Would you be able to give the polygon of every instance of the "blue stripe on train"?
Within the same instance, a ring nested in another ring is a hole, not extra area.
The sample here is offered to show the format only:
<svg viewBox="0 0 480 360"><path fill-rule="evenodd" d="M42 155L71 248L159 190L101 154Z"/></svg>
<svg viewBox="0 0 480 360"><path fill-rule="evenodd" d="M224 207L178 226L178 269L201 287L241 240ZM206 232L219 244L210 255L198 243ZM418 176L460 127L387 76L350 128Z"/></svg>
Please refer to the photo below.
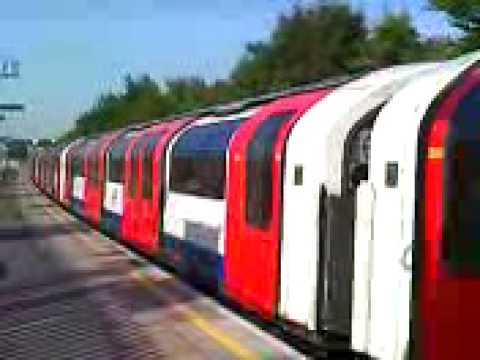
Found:
<svg viewBox="0 0 480 360"><path fill-rule="evenodd" d="M72 211L76 214L82 216L84 215L84 202L85 201L74 198L72 198Z"/></svg>
<svg viewBox="0 0 480 360"><path fill-rule="evenodd" d="M223 283L223 273L224 261L223 256L214 251L198 245L193 241L185 239L180 239L170 234L164 234L163 243L163 252L167 262L175 268L182 275L190 279L197 285L206 288L211 291L221 291Z"/></svg>
<svg viewBox="0 0 480 360"><path fill-rule="evenodd" d="M120 226L121 216L113 212L106 210L104 210L103 215L101 221L101 226L103 230L112 235L116 237L120 238Z"/></svg>

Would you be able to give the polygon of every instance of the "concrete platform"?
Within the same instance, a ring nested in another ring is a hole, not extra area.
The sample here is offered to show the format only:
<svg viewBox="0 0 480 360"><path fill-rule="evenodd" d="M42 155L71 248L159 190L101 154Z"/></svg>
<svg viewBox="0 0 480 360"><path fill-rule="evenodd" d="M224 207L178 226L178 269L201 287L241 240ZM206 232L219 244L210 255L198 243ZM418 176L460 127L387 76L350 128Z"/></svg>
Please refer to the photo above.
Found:
<svg viewBox="0 0 480 360"><path fill-rule="evenodd" d="M24 171L17 182L0 184L0 359L158 359L162 358L183 359L251 359L255 358L286 359L303 357L300 353L223 307L215 301L196 291L172 275L137 259L135 255L124 251L112 241L81 223L42 195L30 184Z"/></svg>

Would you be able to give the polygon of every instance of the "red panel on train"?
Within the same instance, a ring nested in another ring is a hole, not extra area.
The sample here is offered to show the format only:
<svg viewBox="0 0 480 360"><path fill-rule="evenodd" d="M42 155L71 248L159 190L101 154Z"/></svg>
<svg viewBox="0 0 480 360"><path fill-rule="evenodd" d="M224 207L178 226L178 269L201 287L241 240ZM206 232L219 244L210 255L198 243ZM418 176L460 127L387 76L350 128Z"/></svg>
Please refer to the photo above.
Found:
<svg viewBox="0 0 480 360"><path fill-rule="evenodd" d="M279 256L281 198L282 166L285 142L290 129L298 118L311 106L330 92L328 88L287 97L279 99L264 107L242 126L233 137L229 151L230 166L228 170L226 194L227 202L227 226L225 244L225 293L247 308L257 312L267 319L272 319L275 313L279 284Z"/></svg>
<svg viewBox="0 0 480 360"><path fill-rule="evenodd" d="M110 144L121 132L112 132L100 138L92 149L88 150L85 156L86 166L85 206L84 215L92 224L98 225L100 220L100 216L103 199L103 189L105 178L105 154Z"/></svg>
<svg viewBox="0 0 480 360"><path fill-rule="evenodd" d="M124 189L125 197L125 212L122 218L122 237L131 242L133 246L150 255L157 255L159 251L159 237L162 232L163 216L162 212L165 171L165 150L169 141L175 133L189 122L189 120L178 120L162 123L146 130L127 150L126 157L126 167L128 174L126 174L126 185Z"/></svg>
<svg viewBox="0 0 480 360"><path fill-rule="evenodd" d="M480 95L480 68L476 67L465 75L464 79L441 103L427 132L426 141L427 156L424 166L425 175L424 242L420 245L422 249L420 288L419 299L417 304L419 313L417 325L419 347L417 351L418 358L429 360L448 359L476 359L479 351L476 345L480 315L478 300L480 296L480 264L478 234L478 225L480 221L480 201L478 186L480 175L480 167L478 163L480 156L480 127L478 121L480 113L479 103Z"/></svg>

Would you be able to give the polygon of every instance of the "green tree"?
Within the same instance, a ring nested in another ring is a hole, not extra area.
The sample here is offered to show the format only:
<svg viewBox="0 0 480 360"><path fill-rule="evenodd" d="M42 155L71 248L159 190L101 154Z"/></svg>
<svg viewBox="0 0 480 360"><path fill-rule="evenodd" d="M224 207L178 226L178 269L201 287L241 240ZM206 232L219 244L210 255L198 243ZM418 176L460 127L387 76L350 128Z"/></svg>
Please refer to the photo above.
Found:
<svg viewBox="0 0 480 360"><path fill-rule="evenodd" d="M383 18L380 24L374 29L370 42L370 47L371 57L376 65L385 66L404 63L418 60L421 56L421 44L419 40L419 35L411 23L410 17L406 14L389 14Z"/></svg>
<svg viewBox="0 0 480 360"><path fill-rule="evenodd" d="M364 49L367 33L365 22L362 14L355 12L347 5L324 2L320 2L308 7L295 7L291 14L281 16L269 42L252 43L247 46L246 53L234 69L231 76L234 83L248 93L255 93L323 79L327 77L350 72L366 61Z"/></svg>
<svg viewBox="0 0 480 360"><path fill-rule="evenodd" d="M421 39L407 14L392 14L385 16L377 26L369 30L363 15L345 4L332 0L320 0L307 6L295 6L290 13L280 16L269 40L250 43L227 79L210 83L199 77L184 77L167 79L161 88L149 75L133 76L128 74L124 80L124 90L118 93L111 92L100 95L92 107L79 116L73 129L63 136L64 140L122 127L132 123L158 119L166 119L173 114L177 114L266 92L317 81L333 76L353 73L373 67L380 67L415 61L441 59L452 57L458 54L457 41L447 38ZM468 21L468 26L464 24L462 28L466 30L477 29ZM456 0L430 0L439 3L454 3Z"/></svg>
<svg viewBox="0 0 480 360"><path fill-rule="evenodd" d="M464 32L464 36L462 40L462 50L474 50L480 48L480 0L430 0L430 2L434 8L445 12L449 15L452 25Z"/></svg>

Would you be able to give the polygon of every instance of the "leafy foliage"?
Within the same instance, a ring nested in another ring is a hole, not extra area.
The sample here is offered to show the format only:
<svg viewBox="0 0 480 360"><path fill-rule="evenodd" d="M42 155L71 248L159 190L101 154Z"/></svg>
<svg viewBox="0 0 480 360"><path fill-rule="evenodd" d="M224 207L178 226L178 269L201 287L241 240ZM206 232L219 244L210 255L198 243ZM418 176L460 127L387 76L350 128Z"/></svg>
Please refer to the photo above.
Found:
<svg viewBox="0 0 480 360"><path fill-rule="evenodd" d="M228 79L211 83L197 77L186 77L166 80L161 87L146 74L137 78L127 75L124 80L125 90L121 93L107 93L100 96L94 105L77 119L75 128L63 136L63 140L122 127L131 123L163 118L220 102L225 102L303 83L316 81L329 77L351 73L367 68L375 68L415 61L439 59L455 56L459 50L457 42L450 39L421 39L407 14L392 14L385 16L379 24L372 29L368 27L364 16L346 5L324 0L309 6L295 6L289 15L281 15L269 40L247 44L245 53L234 67ZM465 30L478 31L478 17L464 15L477 8L480 0L468 0L471 6L460 11L451 4L465 0L431 0L443 9L452 9L452 13Z"/></svg>
<svg viewBox="0 0 480 360"><path fill-rule="evenodd" d="M333 5L320 4L315 7L295 7L291 16L281 16L269 42L260 42L247 45L246 54L234 69L231 77L234 84L250 93L264 92L276 88L282 88L296 84L318 80L331 76L352 72L354 66L362 62L364 58L363 49L361 45L365 43L367 31L363 16L359 13L355 13L346 5Z"/></svg>
<svg viewBox="0 0 480 360"><path fill-rule="evenodd" d="M461 43L463 50L474 50L480 48L480 0L430 0L431 4L436 8L447 13L448 14L453 25L464 32L465 35Z"/></svg>

